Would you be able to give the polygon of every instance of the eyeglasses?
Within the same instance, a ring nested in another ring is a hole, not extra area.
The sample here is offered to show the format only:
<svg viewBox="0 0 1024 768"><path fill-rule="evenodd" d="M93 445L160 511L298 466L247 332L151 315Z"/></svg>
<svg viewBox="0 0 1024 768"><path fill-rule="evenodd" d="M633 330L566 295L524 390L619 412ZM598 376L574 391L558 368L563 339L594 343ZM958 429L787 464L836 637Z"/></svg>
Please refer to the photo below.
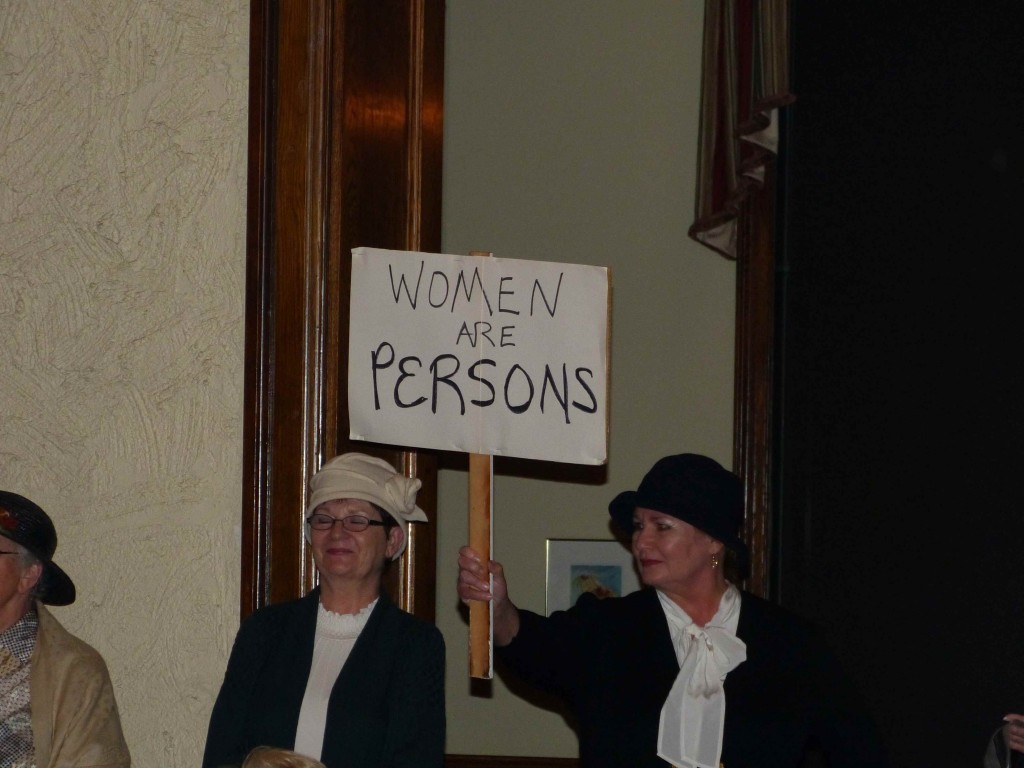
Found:
<svg viewBox="0 0 1024 768"><path fill-rule="evenodd" d="M362 515L354 515L338 518L322 513L315 513L307 518L307 522L313 529L324 531L331 530L336 523L341 523L344 529L351 532L361 532L366 530L368 526L386 526L384 522L370 519Z"/></svg>

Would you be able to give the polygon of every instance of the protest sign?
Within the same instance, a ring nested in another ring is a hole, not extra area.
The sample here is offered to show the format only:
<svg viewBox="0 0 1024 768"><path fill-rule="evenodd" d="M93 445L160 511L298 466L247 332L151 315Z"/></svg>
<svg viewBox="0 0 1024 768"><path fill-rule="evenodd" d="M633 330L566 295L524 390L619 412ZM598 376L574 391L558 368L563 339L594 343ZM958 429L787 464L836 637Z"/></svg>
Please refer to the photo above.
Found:
<svg viewBox="0 0 1024 768"><path fill-rule="evenodd" d="M604 464L607 458L609 272L607 268L529 260L358 248L353 249L349 346L349 413L352 439L463 452L587 464Z"/></svg>

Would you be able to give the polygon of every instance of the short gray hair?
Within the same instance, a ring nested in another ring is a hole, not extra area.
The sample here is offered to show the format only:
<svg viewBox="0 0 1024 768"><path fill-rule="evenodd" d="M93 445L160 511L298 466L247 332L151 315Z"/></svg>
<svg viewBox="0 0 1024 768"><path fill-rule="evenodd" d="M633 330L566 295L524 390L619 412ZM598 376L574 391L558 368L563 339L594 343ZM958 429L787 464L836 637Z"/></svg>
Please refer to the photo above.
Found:
<svg viewBox="0 0 1024 768"><path fill-rule="evenodd" d="M10 544L17 553L17 559L19 568L23 572L37 563L42 565L42 560L32 552L18 542L10 541ZM31 592L30 597L39 599L45 587L45 568L43 568L39 577Z"/></svg>
<svg viewBox="0 0 1024 768"><path fill-rule="evenodd" d="M24 569L32 566L37 563L41 563L41 560L33 553L21 544L11 541L18 553L18 557L19 565Z"/></svg>

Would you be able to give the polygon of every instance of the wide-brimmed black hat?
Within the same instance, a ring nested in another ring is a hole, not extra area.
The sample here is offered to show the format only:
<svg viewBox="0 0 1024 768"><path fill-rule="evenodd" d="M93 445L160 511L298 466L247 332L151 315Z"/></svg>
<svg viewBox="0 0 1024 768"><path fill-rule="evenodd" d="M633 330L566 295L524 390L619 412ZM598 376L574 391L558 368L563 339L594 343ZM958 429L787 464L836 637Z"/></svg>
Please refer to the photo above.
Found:
<svg viewBox="0 0 1024 768"><path fill-rule="evenodd" d="M609 505L609 511L615 524L627 533L632 533L634 509L640 507L655 510L682 520L705 532L721 542L734 553L741 575L746 576L749 559L748 549L740 537L744 515L744 500L742 482L737 476L712 459L698 454L679 454L661 458L646 474L637 490L621 492Z"/></svg>
<svg viewBox="0 0 1024 768"><path fill-rule="evenodd" d="M59 606L71 604L76 598L76 588L69 576L51 560L57 545L57 535L51 519L41 508L27 498L11 492L0 491L0 535L21 545L39 559L43 566L43 572L36 590L37 597L44 603Z"/></svg>

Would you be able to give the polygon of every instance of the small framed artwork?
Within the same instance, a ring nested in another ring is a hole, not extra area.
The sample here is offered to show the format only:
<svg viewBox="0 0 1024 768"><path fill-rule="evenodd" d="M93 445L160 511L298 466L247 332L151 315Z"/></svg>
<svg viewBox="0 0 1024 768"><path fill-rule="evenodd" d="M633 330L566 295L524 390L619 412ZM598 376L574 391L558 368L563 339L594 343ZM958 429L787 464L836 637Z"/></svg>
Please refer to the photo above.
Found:
<svg viewBox="0 0 1024 768"><path fill-rule="evenodd" d="M546 611L550 615L553 611L566 609L573 605L583 592L591 592L600 597L619 597L639 589L640 584L630 550L617 540L547 539Z"/></svg>

